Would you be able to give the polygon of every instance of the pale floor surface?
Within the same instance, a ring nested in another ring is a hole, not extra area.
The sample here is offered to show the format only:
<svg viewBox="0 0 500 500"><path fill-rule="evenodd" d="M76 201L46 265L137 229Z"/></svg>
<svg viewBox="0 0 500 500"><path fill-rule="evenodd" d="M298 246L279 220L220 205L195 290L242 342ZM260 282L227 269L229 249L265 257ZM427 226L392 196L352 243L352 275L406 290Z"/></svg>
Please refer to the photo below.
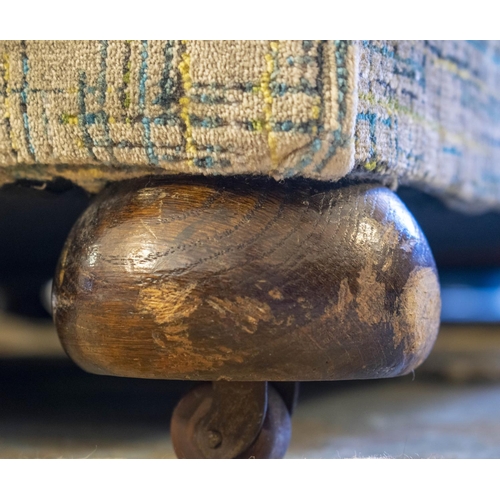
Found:
<svg viewBox="0 0 500 500"><path fill-rule="evenodd" d="M500 384L455 385L434 380L419 380L418 373L415 381L410 377L385 382L305 384L302 397L293 419L293 436L287 458L350 458L355 457L438 458L500 458ZM169 417L177 399L189 386L183 383L115 379L87 375L65 362L46 360L42 362L11 360L0 364L0 458L174 458L168 430Z"/></svg>
<svg viewBox="0 0 500 500"><path fill-rule="evenodd" d="M293 419L293 435L287 458L350 458L354 457L439 458L500 458L500 332L498 327L487 329L453 327L442 331L431 357L416 375L385 381L303 384L300 401ZM191 386L186 383L122 379L88 375L77 368L64 357L53 328L49 323L42 326L0 315L0 458L175 458L168 430L171 412L179 398ZM476 377L497 380L487 383L450 383L429 374L444 373L452 380L461 381Z"/></svg>

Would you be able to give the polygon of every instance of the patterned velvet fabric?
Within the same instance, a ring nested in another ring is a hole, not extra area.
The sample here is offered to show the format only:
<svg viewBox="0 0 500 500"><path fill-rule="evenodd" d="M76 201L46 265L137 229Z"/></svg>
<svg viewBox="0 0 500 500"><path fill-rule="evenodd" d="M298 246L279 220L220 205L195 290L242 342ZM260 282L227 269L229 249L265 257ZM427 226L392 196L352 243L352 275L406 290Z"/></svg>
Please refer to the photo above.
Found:
<svg viewBox="0 0 500 500"><path fill-rule="evenodd" d="M414 185L473 208L500 207L500 42L366 41L74 41L64 42L0 41L0 183L21 179L44 180L65 177L92 191L97 191L108 181L153 174L200 173L209 175L260 174L281 178L299 176L332 182L348 175L375 178L387 183Z"/></svg>
<svg viewBox="0 0 500 500"><path fill-rule="evenodd" d="M46 177L61 175L96 190L106 180L153 173L264 174L281 178L299 174L326 180L337 179L349 172L353 162L354 105L356 46L348 42L268 41L76 41L70 42L3 42L0 46L2 60L0 115L5 117L0 124L0 165L8 177Z"/></svg>
<svg viewBox="0 0 500 500"><path fill-rule="evenodd" d="M358 103L356 129L356 161L362 176L371 171L380 176L422 188L441 195L449 201L458 201L464 206L481 209L500 206L500 42L401 41L383 42L367 41L360 43L359 76L357 88Z"/></svg>

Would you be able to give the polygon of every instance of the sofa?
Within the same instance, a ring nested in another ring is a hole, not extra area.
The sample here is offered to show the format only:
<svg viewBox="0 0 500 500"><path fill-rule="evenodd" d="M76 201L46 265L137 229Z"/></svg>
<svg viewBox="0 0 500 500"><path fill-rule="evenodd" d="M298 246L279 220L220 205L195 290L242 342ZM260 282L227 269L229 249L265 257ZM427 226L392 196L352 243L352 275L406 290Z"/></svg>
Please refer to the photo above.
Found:
<svg viewBox="0 0 500 500"><path fill-rule="evenodd" d="M400 185L414 187L439 197L455 209L476 213L497 209L500 202L500 43L471 41L0 41L0 183L28 182L40 187L65 178L96 197L72 230L55 273L53 297L54 319L65 350L84 369L96 373L136 377L199 380L200 384L180 401L172 420L172 438L179 458L276 458L284 455L290 436L290 417L298 395L295 381L390 377L411 372L428 356L438 331L440 307L439 285L432 255L421 229L393 191Z"/></svg>

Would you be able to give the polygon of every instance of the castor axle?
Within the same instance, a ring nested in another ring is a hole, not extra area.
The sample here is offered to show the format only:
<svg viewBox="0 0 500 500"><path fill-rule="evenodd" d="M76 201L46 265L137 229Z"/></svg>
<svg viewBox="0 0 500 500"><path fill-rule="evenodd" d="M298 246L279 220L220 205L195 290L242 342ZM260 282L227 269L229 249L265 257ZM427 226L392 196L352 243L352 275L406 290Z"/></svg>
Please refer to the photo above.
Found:
<svg viewBox="0 0 500 500"><path fill-rule="evenodd" d="M178 458L282 458L287 449L291 433L290 413L283 399L277 390L265 382L222 382L204 383L195 388L182 399L174 411L171 424L171 432L174 448Z"/></svg>

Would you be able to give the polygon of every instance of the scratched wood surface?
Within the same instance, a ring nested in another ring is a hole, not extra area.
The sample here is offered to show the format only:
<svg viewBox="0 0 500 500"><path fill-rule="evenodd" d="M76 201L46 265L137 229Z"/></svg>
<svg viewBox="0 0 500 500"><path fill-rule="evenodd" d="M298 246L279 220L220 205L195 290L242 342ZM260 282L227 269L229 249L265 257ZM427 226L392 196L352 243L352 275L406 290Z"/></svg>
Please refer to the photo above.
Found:
<svg viewBox="0 0 500 500"><path fill-rule="evenodd" d="M500 371L497 361L500 357L500 330L498 325L443 325L435 347L425 363L412 375L392 380L349 383L310 383L303 385L300 401L293 418L292 440L286 458L346 458L375 456L410 458L440 457L455 458L500 458ZM190 383L105 377L88 374L76 367L62 355L55 330L51 325L0 315L0 458L174 458L168 423L175 404L190 387ZM463 382L467 374L474 374L475 384ZM450 363L453 363L453 384L448 381ZM496 382L484 382L489 377Z"/></svg>
<svg viewBox="0 0 500 500"><path fill-rule="evenodd" d="M426 241L414 219L394 193L378 185L366 184L336 186L310 184L192 178L144 180L115 184L96 199L75 226L64 249L56 275L54 301L55 319L64 348L78 364L90 372L149 378L216 380L312 380L392 377L412 370L427 356L437 333L440 309L439 288L433 259Z"/></svg>
<svg viewBox="0 0 500 500"><path fill-rule="evenodd" d="M455 382L500 382L500 327L495 324L474 325L462 324L441 324L436 342L428 358L418 369L417 373L427 376L433 376ZM31 321L15 316L0 313L0 359L37 359L46 358L57 359L66 357L56 333L55 327L49 320L39 321Z"/></svg>

